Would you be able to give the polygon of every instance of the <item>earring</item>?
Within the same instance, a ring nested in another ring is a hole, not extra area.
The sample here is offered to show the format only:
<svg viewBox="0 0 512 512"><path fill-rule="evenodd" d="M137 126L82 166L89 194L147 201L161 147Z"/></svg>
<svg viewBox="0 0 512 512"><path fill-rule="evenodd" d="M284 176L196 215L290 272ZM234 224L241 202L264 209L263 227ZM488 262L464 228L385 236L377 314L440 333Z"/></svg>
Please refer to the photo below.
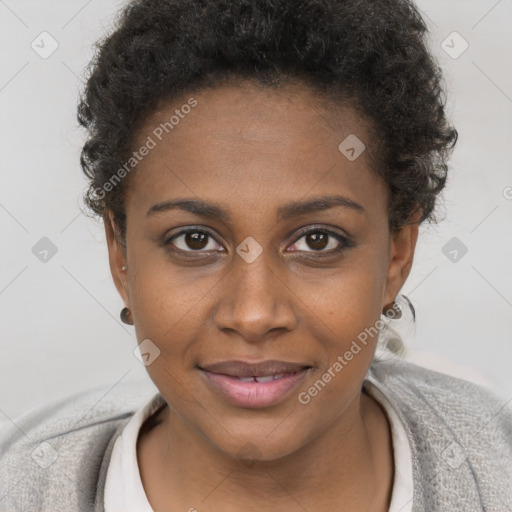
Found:
<svg viewBox="0 0 512 512"><path fill-rule="evenodd" d="M120 313L120 317L123 323L130 325L132 325L134 324L132 319L131 317L131 313L129 309L130 308L124 307L121 311Z"/></svg>
<svg viewBox="0 0 512 512"><path fill-rule="evenodd" d="M390 319L397 320L401 318L402 316L402 308L400 304L399 304L395 301L393 301L392 305L389 307L385 308L382 312L383 315Z"/></svg>
<svg viewBox="0 0 512 512"><path fill-rule="evenodd" d="M124 266L120 269L123 271L127 270L127 266Z"/></svg>

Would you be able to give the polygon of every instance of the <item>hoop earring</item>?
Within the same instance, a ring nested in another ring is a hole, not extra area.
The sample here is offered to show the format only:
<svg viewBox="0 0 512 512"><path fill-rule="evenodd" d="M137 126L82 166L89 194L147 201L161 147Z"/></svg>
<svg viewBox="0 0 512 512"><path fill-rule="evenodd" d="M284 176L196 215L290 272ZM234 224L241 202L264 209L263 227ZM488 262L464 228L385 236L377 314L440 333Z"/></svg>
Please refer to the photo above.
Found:
<svg viewBox="0 0 512 512"><path fill-rule="evenodd" d="M130 325L134 325L129 308L125 307L121 310L120 315L120 317L123 323Z"/></svg>

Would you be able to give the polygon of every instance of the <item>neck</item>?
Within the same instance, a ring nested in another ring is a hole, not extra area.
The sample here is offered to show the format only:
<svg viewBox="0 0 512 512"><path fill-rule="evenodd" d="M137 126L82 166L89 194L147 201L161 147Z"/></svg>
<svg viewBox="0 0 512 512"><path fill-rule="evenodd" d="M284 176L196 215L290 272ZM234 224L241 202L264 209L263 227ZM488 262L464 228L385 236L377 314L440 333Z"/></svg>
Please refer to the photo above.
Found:
<svg viewBox="0 0 512 512"><path fill-rule="evenodd" d="M277 509L284 512L300 509L300 505L308 511L337 509L350 510L386 511L389 504L393 478L393 459L390 429L386 416L374 399L362 392L350 405L341 417L307 444L290 454L275 460L256 461L252 464L234 458L215 447L166 406L158 415L161 422L151 430L143 433L142 428L137 448L141 478L149 500L155 512L166 511L171 503L179 510L206 510L227 512L243 510L273 511Z"/></svg>

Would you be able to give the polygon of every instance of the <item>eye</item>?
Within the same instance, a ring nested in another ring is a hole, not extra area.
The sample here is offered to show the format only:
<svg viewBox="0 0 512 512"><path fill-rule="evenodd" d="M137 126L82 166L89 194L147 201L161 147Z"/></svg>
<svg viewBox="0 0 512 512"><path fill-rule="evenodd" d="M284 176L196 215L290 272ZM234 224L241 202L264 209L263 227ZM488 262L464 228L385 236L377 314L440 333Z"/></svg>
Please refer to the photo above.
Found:
<svg viewBox="0 0 512 512"><path fill-rule="evenodd" d="M187 252L198 252L202 251L206 252L217 251L224 251L223 247L218 244L213 236L207 231L196 228L187 228L169 238L164 241L163 245L167 246L172 245L180 251Z"/></svg>
<svg viewBox="0 0 512 512"><path fill-rule="evenodd" d="M347 237L325 228L310 228L307 230L303 230L300 235L290 247L293 252L325 253L330 254L340 252L344 249L353 246ZM213 235L206 230L194 227L189 227L165 239L162 243L163 246L177 252L188 253L198 253L225 252L224 247L218 243Z"/></svg>
<svg viewBox="0 0 512 512"><path fill-rule="evenodd" d="M303 252L310 252L331 253L338 252L348 247L351 247L351 244L347 238L340 234L324 228L313 228L301 233L291 247L296 251Z"/></svg>

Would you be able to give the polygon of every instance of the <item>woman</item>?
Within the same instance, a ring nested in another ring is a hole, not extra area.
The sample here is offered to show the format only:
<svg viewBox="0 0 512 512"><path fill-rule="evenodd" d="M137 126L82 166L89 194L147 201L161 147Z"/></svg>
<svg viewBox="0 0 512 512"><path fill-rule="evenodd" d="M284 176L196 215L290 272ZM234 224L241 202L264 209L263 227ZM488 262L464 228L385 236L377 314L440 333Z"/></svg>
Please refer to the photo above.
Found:
<svg viewBox="0 0 512 512"><path fill-rule="evenodd" d="M271 1L134 0L126 6L113 33L102 41L78 109L78 120L89 132L80 163L91 184L85 199L92 212L103 217L113 281L125 304L120 317L135 328L141 359L159 392L147 403L132 407L129 389L120 385L75 396L18 420L24 433L13 430L2 443L2 496L8 510L144 511L383 511L508 510L512 504L512 413L490 392L471 383L407 363L385 350L376 358L377 348L393 339L389 329L407 302L398 295L410 273L420 223L434 220L436 201L446 182L447 160L458 136L445 117L441 72L425 45L426 26L412 3L406 0Z"/></svg>

